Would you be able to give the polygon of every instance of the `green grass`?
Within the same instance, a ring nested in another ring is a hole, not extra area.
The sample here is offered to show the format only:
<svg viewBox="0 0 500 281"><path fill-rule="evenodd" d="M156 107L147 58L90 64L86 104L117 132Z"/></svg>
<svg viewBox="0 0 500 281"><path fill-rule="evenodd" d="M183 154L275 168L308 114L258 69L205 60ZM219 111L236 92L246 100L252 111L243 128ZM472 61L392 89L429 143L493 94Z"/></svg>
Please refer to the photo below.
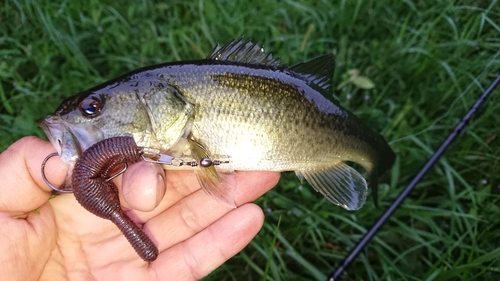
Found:
<svg viewBox="0 0 500 281"><path fill-rule="evenodd" d="M260 280L265 276L270 280L324 280L419 170L495 76L500 67L500 3L496 1L337 1L289 0L223 1L138 1L133 4L116 4L112 1L58 1L15 0L2 3L0 7L0 151L24 135L44 136L36 126L35 120L53 111L63 98L136 68L156 63L205 57L216 43L224 43L242 35L260 42L286 63L294 64L321 54L332 53L336 55L337 66L334 78L337 85L349 79L349 70L356 69L375 83L375 89L364 90L349 82L333 93L341 102L389 140L398 157L396 164L380 185L380 207L376 208L371 201L358 212L349 212L330 204L305 184L303 189L292 174L284 174L279 186L257 200L266 212L265 226L248 247L209 276L205 280ZM500 272L500 94L497 90L450 148L348 270L347 280L497 280Z"/></svg>

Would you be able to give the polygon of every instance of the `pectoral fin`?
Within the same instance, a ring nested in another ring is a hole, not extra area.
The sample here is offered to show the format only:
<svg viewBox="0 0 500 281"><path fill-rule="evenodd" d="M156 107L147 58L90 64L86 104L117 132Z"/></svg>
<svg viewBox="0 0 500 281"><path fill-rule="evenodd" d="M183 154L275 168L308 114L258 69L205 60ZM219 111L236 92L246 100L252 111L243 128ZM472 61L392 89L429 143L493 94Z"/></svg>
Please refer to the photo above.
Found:
<svg viewBox="0 0 500 281"><path fill-rule="evenodd" d="M198 180L203 190L209 195L215 198L222 204L231 208L236 208L234 201L234 176L231 174L226 174L222 177L220 176L213 165L206 167L200 167L200 170L195 171ZM190 137L189 136L188 141L190 145L192 156L198 163L205 158L211 159L211 154L205 146Z"/></svg>
<svg viewBox="0 0 500 281"><path fill-rule="evenodd" d="M342 207L348 210L356 210L362 207L366 200L367 194L368 193L366 180L353 168L341 162L332 168L316 171L295 171L300 180L305 178L308 182L316 191L320 193L333 203Z"/></svg>
<svg viewBox="0 0 500 281"><path fill-rule="evenodd" d="M189 136L188 141L190 145L192 156L197 162L199 162L204 158L210 158L211 160L211 155L207 148L197 141L190 137ZM212 177L219 182L221 181L221 180L218 174L213 165L212 165L208 167L202 167L202 170L206 170L211 177Z"/></svg>

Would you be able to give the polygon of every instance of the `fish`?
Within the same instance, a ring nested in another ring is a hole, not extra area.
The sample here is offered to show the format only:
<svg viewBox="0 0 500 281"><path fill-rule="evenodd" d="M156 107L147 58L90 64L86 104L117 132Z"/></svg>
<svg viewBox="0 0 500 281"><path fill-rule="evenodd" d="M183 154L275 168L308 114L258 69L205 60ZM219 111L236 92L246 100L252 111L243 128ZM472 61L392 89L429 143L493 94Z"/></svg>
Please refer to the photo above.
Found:
<svg viewBox="0 0 500 281"><path fill-rule="evenodd" d="M208 159L218 165L164 165L164 169L192 169L196 174L203 190L222 203L234 207L234 196L230 185L233 171L294 171L301 181L305 180L318 192L331 202L348 210L358 210L365 203L368 192L367 181L351 163L356 163L369 174L370 186L376 191L379 177L391 168L395 160L395 154L383 137L371 129L333 98L332 81L335 64L334 56L328 54L288 67L257 44L242 37L223 46L217 45L205 59L167 63L140 68L65 99L54 113L38 121L38 125L42 128L64 162L72 164L92 145L112 137L131 136L138 146L193 163L199 163Z"/></svg>

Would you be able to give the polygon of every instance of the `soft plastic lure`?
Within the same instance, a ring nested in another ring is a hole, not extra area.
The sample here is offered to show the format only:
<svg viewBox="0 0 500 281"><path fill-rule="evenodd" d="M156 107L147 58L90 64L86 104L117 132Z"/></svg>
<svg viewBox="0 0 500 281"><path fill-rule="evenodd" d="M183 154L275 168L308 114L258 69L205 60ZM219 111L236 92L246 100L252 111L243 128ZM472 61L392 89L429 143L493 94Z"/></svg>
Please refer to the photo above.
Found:
<svg viewBox="0 0 500 281"><path fill-rule="evenodd" d="M72 176L72 186L74 195L78 202L86 209L92 213L102 218L110 220L117 226L130 243L139 256L144 260L148 262L154 261L158 255L158 249L152 241L124 212L121 207L118 192L116 187L110 179L114 177L113 170L124 164L131 164L143 160L142 153L142 149L137 146L133 138L125 136L123 137L115 137L103 140L88 148L77 161L74 168Z"/></svg>

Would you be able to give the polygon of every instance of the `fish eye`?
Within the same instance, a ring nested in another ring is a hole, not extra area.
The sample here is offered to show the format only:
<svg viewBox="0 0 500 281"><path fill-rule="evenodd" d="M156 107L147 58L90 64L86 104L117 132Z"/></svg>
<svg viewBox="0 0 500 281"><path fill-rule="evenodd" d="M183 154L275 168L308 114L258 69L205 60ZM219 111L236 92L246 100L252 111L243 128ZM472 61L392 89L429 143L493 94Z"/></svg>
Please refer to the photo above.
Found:
<svg viewBox="0 0 500 281"><path fill-rule="evenodd" d="M103 105L100 99L96 97L89 97L80 102L79 106L78 106L82 114L87 117L92 118L96 117L99 115Z"/></svg>

